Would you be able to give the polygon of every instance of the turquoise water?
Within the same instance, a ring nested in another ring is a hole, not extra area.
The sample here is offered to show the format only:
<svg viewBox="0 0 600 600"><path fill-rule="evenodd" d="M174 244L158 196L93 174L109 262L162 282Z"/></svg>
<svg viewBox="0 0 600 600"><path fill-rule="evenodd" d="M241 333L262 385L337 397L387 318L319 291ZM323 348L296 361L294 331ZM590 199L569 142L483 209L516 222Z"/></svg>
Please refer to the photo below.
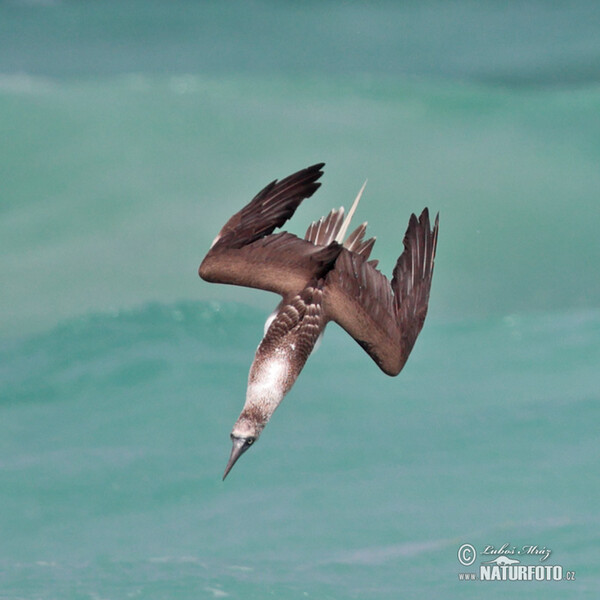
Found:
<svg viewBox="0 0 600 600"><path fill-rule="evenodd" d="M499 597L515 586L544 598L596 592L599 581L597 443L600 312L552 313L455 323L429 322L404 372L396 379L383 377L344 333L333 326L255 448L241 459L224 484L220 479L229 453L228 433L242 406L249 363L262 327L262 312L236 304L188 302L85 317L2 348L2 574L4 595L11 598L165 597L392 598L442 594L448 597ZM475 545L534 544L551 548L553 561L577 572L577 582L483 584L458 582L457 549L465 541Z"/></svg>
<svg viewBox="0 0 600 600"><path fill-rule="evenodd" d="M597 597L600 584L598 435L600 338L599 220L600 174L600 45L596 31L597 3L523 3L508 9L499 3L215 3L105 2L7 2L0 5L0 512L0 598L103 598L494 598L516 593L538 598ZM364 179L370 179L357 216L378 239L374 254L390 273L410 213L427 205L442 218L429 318L405 370L396 378L385 377L347 335L333 325L258 443L221 482L230 447L228 434L243 404L246 376L267 315L278 301L266 293L204 284L195 270L222 223L268 181L322 160L327 162L322 189L299 210L289 229L302 234L310 221L353 199ZM576 573L575 582L463 582L457 553L462 543L548 547L552 563Z"/></svg>

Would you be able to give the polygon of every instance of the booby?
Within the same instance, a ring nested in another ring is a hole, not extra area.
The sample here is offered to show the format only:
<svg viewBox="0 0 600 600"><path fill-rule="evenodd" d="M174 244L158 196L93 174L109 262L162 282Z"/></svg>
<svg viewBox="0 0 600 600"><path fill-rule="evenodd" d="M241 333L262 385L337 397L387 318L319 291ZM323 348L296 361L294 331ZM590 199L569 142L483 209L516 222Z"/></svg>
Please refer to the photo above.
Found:
<svg viewBox="0 0 600 600"><path fill-rule="evenodd" d="M231 432L232 450L223 477L225 478L241 455L256 442L273 413L293 385L329 321L334 321L353 337L386 375L395 376L402 370L421 330L427 313L437 240L439 215L431 229L428 208L424 209L418 218L412 213L403 241L404 249L393 270L391 282L377 269L378 261L369 259L376 238L364 239L367 224L363 223L344 240L349 221L361 195L364 185L346 219L342 207L310 225L303 239L284 231L272 233L291 218L303 200L312 196L319 187L324 163L319 163L267 185L244 208L229 219L215 239L199 268L199 277L209 282L243 286L270 291L281 295L282 299L266 326L249 373L245 405Z"/></svg>

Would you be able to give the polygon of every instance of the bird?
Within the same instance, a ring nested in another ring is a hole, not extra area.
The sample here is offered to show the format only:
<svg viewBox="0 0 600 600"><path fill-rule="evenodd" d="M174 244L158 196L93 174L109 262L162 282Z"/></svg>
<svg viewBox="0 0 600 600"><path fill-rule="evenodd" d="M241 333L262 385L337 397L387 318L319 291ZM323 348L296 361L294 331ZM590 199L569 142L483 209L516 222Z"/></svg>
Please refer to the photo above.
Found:
<svg viewBox="0 0 600 600"><path fill-rule="evenodd" d="M232 449L223 477L223 481L240 457L255 444L275 410L292 387L329 322L335 322L354 338L386 375L395 376L402 370L421 330L427 313L438 236L439 212L432 228L427 207L418 216L411 214L403 242L403 250L394 267L391 281L377 269L378 261L369 259L376 238L365 239L367 223L362 224L344 239L352 217L366 184L362 186L346 218L344 208L335 209L309 226L303 239L286 231L273 232L292 217L304 199L311 197L321 185L324 163L317 163L264 187L247 205L229 219L215 238L199 268L199 275L204 281L261 289L279 294L282 299L265 324L264 336L257 349L249 372L245 404L230 434Z"/></svg>

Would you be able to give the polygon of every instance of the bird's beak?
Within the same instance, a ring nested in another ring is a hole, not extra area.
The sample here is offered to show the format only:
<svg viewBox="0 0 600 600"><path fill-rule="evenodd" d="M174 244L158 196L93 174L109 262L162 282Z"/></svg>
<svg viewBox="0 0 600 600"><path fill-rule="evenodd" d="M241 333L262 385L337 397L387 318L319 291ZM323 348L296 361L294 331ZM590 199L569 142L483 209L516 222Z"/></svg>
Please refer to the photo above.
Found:
<svg viewBox="0 0 600 600"><path fill-rule="evenodd" d="M249 447L245 445L245 444L243 439L237 438L233 438L233 444L230 457L223 476L223 481L239 458L245 451Z"/></svg>

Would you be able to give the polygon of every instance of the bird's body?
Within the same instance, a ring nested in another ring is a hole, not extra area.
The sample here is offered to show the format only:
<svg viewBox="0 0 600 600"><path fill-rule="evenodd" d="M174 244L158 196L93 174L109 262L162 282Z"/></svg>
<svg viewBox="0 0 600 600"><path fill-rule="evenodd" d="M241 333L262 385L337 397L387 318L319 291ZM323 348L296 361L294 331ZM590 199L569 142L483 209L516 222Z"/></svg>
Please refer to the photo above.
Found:
<svg viewBox="0 0 600 600"><path fill-rule="evenodd" d="M199 269L200 276L207 281L247 286L279 293L283 298L267 327L250 370L245 405L231 432L233 447L224 478L238 459L258 438L275 410L294 383L329 321L336 321L361 345L385 373L395 376L402 369L420 331L426 315L436 246L438 225L430 229L428 211L424 210L419 219L412 214L404 240L405 249L395 267L391 283L376 269L377 261L368 260L375 238L364 241L366 222L343 240L349 221L343 219L344 209L335 210L309 227L303 240L286 232L272 233L291 217L303 199L311 196L321 184L315 182L322 174L322 164L318 164L268 185L243 209L229 220L215 240Z"/></svg>
<svg viewBox="0 0 600 600"><path fill-rule="evenodd" d="M293 385L325 327L322 310L322 290L308 285L302 292L282 303L267 330L258 348L249 374L246 403L233 433L241 433L242 423L251 423L251 427L255 428L255 436L262 429L281 401Z"/></svg>

